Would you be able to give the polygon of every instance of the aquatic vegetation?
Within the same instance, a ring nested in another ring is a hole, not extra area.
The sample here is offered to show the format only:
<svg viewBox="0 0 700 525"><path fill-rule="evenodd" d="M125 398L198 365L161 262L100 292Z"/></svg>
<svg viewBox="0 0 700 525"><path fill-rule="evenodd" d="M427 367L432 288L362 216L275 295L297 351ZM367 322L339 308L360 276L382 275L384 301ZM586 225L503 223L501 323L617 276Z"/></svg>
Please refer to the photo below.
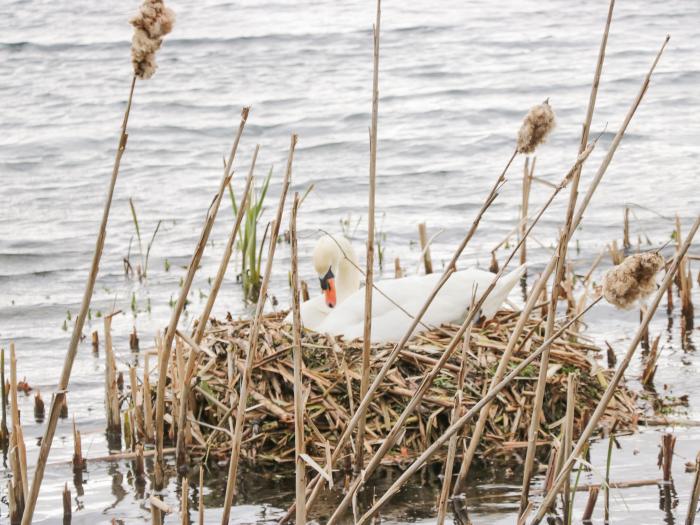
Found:
<svg viewBox="0 0 700 525"><path fill-rule="evenodd" d="M257 302L262 277L261 270L262 254L269 226L267 225L261 241L258 246L258 231L264 209L264 204L267 194L272 173L271 167L260 188L256 189L254 183L250 189L243 224L243 229L236 245L241 255L241 281L243 288L245 301ZM232 189L229 184L229 190L234 218L238 211L238 206Z"/></svg>
<svg viewBox="0 0 700 525"><path fill-rule="evenodd" d="M143 247L141 235L141 231L135 206L131 197L130 196L129 203L132 220L136 234L138 243L140 262L136 271L139 281L147 277L150 253L156 237L162 223L159 219L147 245L145 257L143 251ZM131 240L130 242L128 255L124 260L125 268L131 268L129 257L131 246ZM126 272L128 276L130 272Z"/></svg>

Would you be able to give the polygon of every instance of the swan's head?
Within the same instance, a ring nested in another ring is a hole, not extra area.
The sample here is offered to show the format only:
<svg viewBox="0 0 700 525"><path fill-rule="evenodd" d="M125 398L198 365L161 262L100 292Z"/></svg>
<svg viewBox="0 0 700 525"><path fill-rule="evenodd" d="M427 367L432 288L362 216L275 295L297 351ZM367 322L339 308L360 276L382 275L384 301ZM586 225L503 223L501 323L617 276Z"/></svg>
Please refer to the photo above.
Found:
<svg viewBox="0 0 700 525"><path fill-rule="evenodd" d="M332 237L326 234L319 239L315 247L313 254L313 263L315 270L319 276L321 288L324 294L327 306L331 308L335 307L337 299L336 294L336 278L338 275L340 263L344 260L345 256L343 246L349 243L342 237Z"/></svg>

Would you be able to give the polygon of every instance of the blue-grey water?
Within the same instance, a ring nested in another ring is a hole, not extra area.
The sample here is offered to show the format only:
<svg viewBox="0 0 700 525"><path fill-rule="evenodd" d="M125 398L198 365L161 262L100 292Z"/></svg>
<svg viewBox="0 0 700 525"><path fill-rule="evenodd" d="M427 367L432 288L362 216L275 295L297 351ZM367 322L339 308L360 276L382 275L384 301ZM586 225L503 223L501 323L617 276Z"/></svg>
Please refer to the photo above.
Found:
<svg viewBox="0 0 700 525"><path fill-rule="evenodd" d="M144 349L167 320L222 169L243 105L253 106L235 165L234 187L239 190L255 145L262 144L257 166L260 178L274 165L265 218L270 219L278 194L291 132L299 135L291 190L302 191L314 184L299 217L304 276L318 294L308 254L319 229L350 232L359 248L365 235L371 90L373 1L170 1L178 22L158 55L159 69L152 80L137 83L126 149L110 218L107 240L86 333L102 329L101 314L120 308L124 313L114 319L115 342L121 366L137 357L129 351L127 335L136 325ZM396 256L409 273L418 270L417 224L424 221L437 237L431 249L438 268L450 255L513 149L515 134L527 109L548 97L559 118L555 133L537 153L536 176L557 183L574 160L608 3L604 1L402 2L387 0L383 4L377 201L386 272L391 277ZM0 347L16 342L19 373L48 400L56 385L85 283L130 81L130 17L137 2L4 0L0 10ZM616 6L592 132L601 140L583 172L582 188L586 189L667 33L672 37L647 93L571 246L576 271L584 274L597 254L616 238L621 243L623 208L631 207L631 238L643 248L668 241L678 212L685 231L700 209L698 170L700 158L700 3L692 0L642 2L626 0ZM150 489L133 490L129 463L90 463L79 496L67 461L72 455L71 418L79 425L88 457L104 455L103 354L94 357L86 340L75 363L68 397L70 417L59 425L35 517L38 524L60 522L60 492L67 481L73 488L75 523L142 522L150 520L147 499ZM682 468L700 450L700 433L692 428L675 428L678 441L674 473L677 498L669 510L660 507L658 486L613 492L611 504L614 523L683 523L693 477ZM675 396L688 395L687 419L698 419L698 365L694 332L680 345L678 310L669 319L662 310L653 323L651 335L662 334L657 388ZM488 265L491 250L512 230L517 220L523 159L517 158L502 194L486 215L461 264ZM232 514L235 524L273 521L293 499L293 482L252 470L243 474L244 495ZM475 523L514 523L520 478L485 469L474 482L470 512ZM621 439L613 458L613 480L657 478L655 459L661 429L655 428ZM184 327L201 311L232 221L230 204L225 200L192 290ZM424 475L383 512L386 523L432 522L438 481ZM620 354L636 329L638 314L600 305L587 317L589 334L598 342L608 341ZM530 276L535 275L549 256L566 204L563 196L544 217L529 245ZM151 249L147 281L125 278L123 258L139 259L128 199L133 198L145 245L159 221L163 221ZM214 314L244 314L237 262L230 270ZM279 245L271 291L283 308L287 303L288 246ZM21 399L31 472L43 426L32 419L32 397ZM223 489L220 477L207 478L207 521L217 522ZM593 447L594 470L587 481L600 479L606 445ZM549 186L533 185L532 211L548 197ZM177 486L173 480L166 500L177 508ZM633 385L640 372L637 358L627 375ZM607 255L594 275L599 276L611 263ZM7 519L7 505L2 500L0 521ZM586 497L578 496L577 518ZM595 518L602 523L600 503Z"/></svg>

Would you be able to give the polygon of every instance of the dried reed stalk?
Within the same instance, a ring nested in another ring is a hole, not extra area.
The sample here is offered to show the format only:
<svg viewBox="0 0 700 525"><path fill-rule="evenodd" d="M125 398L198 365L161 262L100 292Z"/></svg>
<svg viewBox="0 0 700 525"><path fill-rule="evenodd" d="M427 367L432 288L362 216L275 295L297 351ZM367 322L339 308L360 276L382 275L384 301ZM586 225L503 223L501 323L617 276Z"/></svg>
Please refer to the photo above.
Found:
<svg viewBox="0 0 700 525"><path fill-rule="evenodd" d="M459 435L455 434L449 440L447 457L445 461L445 466L443 482L439 498L438 505L437 525L444 525L454 466L457 451ZM463 345L462 358L456 386L456 393L451 421L452 423L464 413L462 408L465 378L467 362L469 358L471 333L471 324L464 336ZM474 297L472 297L472 303L476 302Z"/></svg>
<svg viewBox="0 0 700 525"><path fill-rule="evenodd" d="M591 486L589 489L589 493L587 501L582 517L582 522L590 522L593 512L594 512L600 488Z"/></svg>
<svg viewBox="0 0 700 525"><path fill-rule="evenodd" d="M401 266L400 258L396 257L394 261L394 265L395 279L398 279L403 277L403 270Z"/></svg>
<svg viewBox="0 0 700 525"><path fill-rule="evenodd" d="M662 470L663 474L663 481L667 483L671 482L672 478L672 465L676 439L674 435L666 433L662 435L659 457L659 466Z"/></svg>
<svg viewBox="0 0 700 525"><path fill-rule="evenodd" d="M635 99L630 107L620 128L613 139L607 153L603 159L582 201L578 206L576 213L571 222L571 231L568 235L575 231L582 219L583 215L609 166L631 120L648 88L652 74L667 44L669 37L667 37L650 68ZM459 477L454 492L457 493L462 489L478 444L485 426L488 407L482 413L473 431L468 452L462 464ZM557 257L553 257L550 261L532 290L531 297L537 298L549 277L554 270L557 262ZM513 342L505 352L493 381L499 380L508 364L512 350ZM523 311L523 318L529 316L535 305L529 299ZM517 340L518 334L523 331L521 326L514 335L513 341Z"/></svg>
<svg viewBox="0 0 700 525"><path fill-rule="evenodd" d="M14 479L18 480L21 488L21 498L24 501L29 493L29 486L27 472L27 468L26 451L18 403L17 361L14 342L10 342L10 398L12 406L11 410L13 434L15 438L15 444L16 464L19 475ZM5 386L3 383L2 387L4 390ZM26 509L26 501L24 504Z"/></svg>
<svg viewBox="0 0 700 525"><path fill-rule="evenodd" d="M373 58L372 105L371 118L368 210L368 232L366 250L364 314L362 369L359 395L361 399L366 395L370 379L371 339L372 319L372 305L374 274L375 213L376 173L378 122L379 85L379 56L381 9L381 0L377 0L376 7L376 18L373 30L374 53ZM365 426L366 422L366 407L359 405L358 410L359 416L355 446L356 457L354 467L357 476L363 468Z"/></svg>
<svg viewBox="0 0 700 525"><path fill-rule="evenodd" d="M302 375L303 369L301 334L300 294L298 271L297 225L297 216L299 204L299 194L295 193L290 222L291 252L291 285L293 321L294 412L295 450L295 486L296 518L295 523L299 525L305 525L306 519L305 499L306 495L306 479L305 464L302 456L306 453L304 431L304 399Z"/></svg>
<svg viewBox="0 0 700 525"><path fill-rule="evenodd" d="M198 505L198 525L204 525L204 492L203 494L204 486L204 467L200 463L199 474L199 482Z"/></svg>
<svg viewBox="0 0 700 525"><path fill-rule="evenodd" d="M414 461L404 471L401 475L389 488L385 493L356 523L362 525L368 522L390 498L394 496L407 481L454 435L458 432L477 414L487 405L513 380L547 348L551 346L567 329L599 302L602 298L597 298L582 312L564 323L557 333L542 343L540 347L523 360L507 375L491 388L486 395L463 415L453 423Z"/></svg>
<svg viewBox="0 0 700 525"><path fill-rule="evenodd" d="M576 404L576 391L578 384L578 375L575 373L567 375L567 402L564 426L564 438L561 451L562 451L561 457L566 460L570 454L574 437L574 415ZM570 480L567 479L563 490L564 500L564 523L571 523L572 503L573 505L570 489Z"/></svg>
<svg viewBox="0 0 700 525"><path fill-rule="evenodd" d="M676 256L670 269L669 269L651 303L643 321L627 350L607 388L585 428L582 432L572 453L563 466L560 473L554 481L551 489L540 506L531 522L532 525L539 523L543 518L547 510L552 504L558 492L568 477L573 466L581 455L583 450L586 446L606 408L613 396L618 385L622 379L640 341L642 332L648 325L669 285L679 267L680 261L687 251L700 224L700 216L698 216L679 252Z"/></svg>
<svg viewBox="0 0 700 525"><path fill-rule="evenodd" d="M275 251L286 198L292 174L292 167L297 138L297 134L292 134L284 179L282 185L276 216L272 224L268 253L265 270L259 293L259 296L247 346L247 351L244 369L240 379L239 395L227 482L223 512L221 521L222 525L228 525L231 507L233 503L237 481L237 474L248 395L249 387L258 344L258 333L262 316L267 298L267 290L270 278Z"/></svg>
<svg viewBox="0 0 700 525"><path fill-rule="evenodd" d="M141 479L145 475L145 471L144 454L143 445L139 443L135 448L135 457L133 471L136 478Z"/></svg>
<svg viewBox="0 0 700 525"><path fill-rule="evenodd" d="M178 407L177 430L176 453L178 466L184 465L188 460L186 442L191 440L191 435L189 427L187 423L187 416L192 383L196 367L199 361L199 357L202 351L195 342L185 335L178 332L177 333L190 347L190 351L185 369L182 374L180 386L180 402Z"/></svg>
<svg viewBox="0 0 700 525"><path fill-rule="evenodd" d="M522 189L521 218L519 226L520 237L523 238L527 227L528 218L529 200L533 175L537 158L533 157L532 165L532 169L529 168L529 157L526 157L524 165ZM527 246L526 242L523 242L520 250L520 264L525 264L527 259Z"/></svg>
<svg viewBox="0 0 700 525"><path fill-rule="evenodd" d="M657 363L659 355L659 346L661 333L654 340L651 346L650 351L645 363L641 378L642 385L646 388L653 388L653 381L657 367Z"/></svg>
<svg viewBox="0 0 700 525"><path fill-rule="evenodd" d="M698 506L698 501L700 498L700 454L696 455L695 469L695 473L693 485L685 525L694 525Z"/></svg>
<svg viewBox="0 0 700 525"><path fill-rule="evenodd" d="M107 431L117 434L121 434L121 422L119 398L117 383L117 372L116 361L113 350L111 331L112 314L104 317L105 360L105 401L107 421Z"/></svg>
<svg viewBox="0 0 700 525"><path fill-rule="evenodd" d="M256 163L260 145L258 144L255 148L236 217L223 254L216 277L213 281L207 302L198 321L194 335L194 340L198 345L201 341L219 291L223 282L232 255L240 225L245 214Z"/></svg>
<svg viewBox="0 0 700 525"><path fill-rule="evenodd" d="M34 398L34 413L35 421L39 422L43 422L45 415L45 405L43 399L39 390L37 388Z"/></svg>
<svg viewBox="0 0 700 525"><path fill-rule="evenodd" d="M158 464L162 463L162 456L164 436L165 385L167 377L167 369L170 359L172 345L180 316L184 308L195 274L197 270L218 212L219 206L226 188L230 181L232 174L232 168L239 142L249 114L249 107L244 107L241 113L241 120L233 142L220 184L215 197L209 208L198 243L192 256L185 279L181 288L177 303L172 312L169 324L164 336L162 347L163 354L159 363L159 373L156 397L156 407L155 424L157 459ZM156 486L160 486L160 480L156 479ZM160 472L157 467L156 472Z"/></svg>
<svg viewBox="0 0 700 525"><path fill-rule="evenodd" d="M146 354L144 361L144 370L142 382L142 388L143 410L145 434L144 441L147 443L153 443L155 433L153 415L153 408L150 384L149 354Z"/></svg>
<svg viewBox="0 0 700 525"><path fill-rule="evenodd" d="M163 513L168 514L172 513L173 509L156 496L150 496L149 501L152 507Z"/></svg>
<svg viewBox="0 0 700 525"><path fill-rule="evenodd" d="M63 524L70 524L72 519L72 499L71 492L66 481L62 494L63 512Z"/></svg>
<svg viewBox="0 0 700 525"><path fill-rule="evenodd" d="M135 75L132 80L125 112L122 123L120 136L106 198L92 262L80 308L74 326L55 395L52 402L45 431L42 438L33 480L22 519L22 525L30 525L32 520L46 465L58 422L61 404L63 404L68 387L73 364L76 356L84 325L87 317L106 237L106 229L114 191L122 157L125 151L128 135L126 131L136 80Z"/></svg>
<svg viewBox="0 0 700 525"><path fill-rule="evenodd" d="M433 273L433 268L428 239L426 224L424 223L419 223L418 227L419 235L419 240L422 254L425 274L429 274Z"/></svg>
<svg viewBox="0 0 700 525"><path fill-rule="evenodd" d="M190 525L189 512L189 480L187 476L183 476L182 481L181 494L180 511L181 525Z"/></svg>
<svg viewBox="0 0 700 525"><path fill-rule="evenodd" d="M93 350L93 352L97 354L99 351L99 338L98 331L94 330L91 335L91 342Z"/></svg>
<svg viewBox="0 0 700 525"><path fill-rule="evenodd" d="M624 207L623 230L623 247L628 251L631 247L629 236L629 211L630 211L629 207Z"/></svg>
<svg viewBox="0 0 700 525"><path fill-rule="evenodd" d="M139 440L142 440L146 434L143 410L143 405L144 401L141 395L141 389L139 388L135 366L129 366L129 376L132 400L132 406L134 415L135 427L135 434Z"/></svg>
<svg viewBox="0 0 700 525"><path fill-rule="evenodd" d="M547 315L547 323L545 331L545 338L552 333L554 326L554 320L561 290L561 284L564 277L568 245L575 229L572 223L578 197L578 189L581 173L581 167L573 173L564 227L559 241L556 268ZM531 419L524 470L520 504L520 515L527 508L529 500L529 490L535 459L544 392L549 360L549 351L544 351L539 366L539 375ZM583 152L587 145L601 77L615 0L610 0L606 23L601 42L580 143L579 148L579 154Z"/></svg>
<svg viewBox="0 0 700 525"><path fill-rule="evenodd" d="M74 452L72 460L73 472L77 474L81 473L85 467L85 460L82 453L82 443L81 434L77 427L74 417L73 422L73 430Z"/></svg>
<svg viewBox="0 0 700 525"><path fill-rule="evenodd" d="M7 393L5 387L5 350L3 347L0 351L0 403L2 404L1 411L2 414L0 422L0 446L5 446L9 440L9 431L7 425Z"/></svg>

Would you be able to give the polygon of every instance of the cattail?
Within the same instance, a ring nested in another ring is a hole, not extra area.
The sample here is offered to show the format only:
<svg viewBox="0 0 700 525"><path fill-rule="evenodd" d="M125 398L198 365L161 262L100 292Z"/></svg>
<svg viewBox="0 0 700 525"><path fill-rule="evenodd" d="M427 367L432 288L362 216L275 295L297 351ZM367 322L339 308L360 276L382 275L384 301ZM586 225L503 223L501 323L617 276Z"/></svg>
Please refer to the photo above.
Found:
<svg viewBox="0 0 700 525"><path fill-rule="evenodd" d="M657 289L655 277L656 273L663 267L665 262L663 256L657 253L650 252L629 256L620 264L607 272L603 280L603 295L608 302L619 308L628 309L638 300L643 300Z"/></svg>
<svg viewBox="0 0 700 525"><path fill-rule="evenodd" d="M173 11L165 6L162 0L144 0L137 14L129 21L134 28L131 51L134 74L141 79L148 79L152 77L157 68L155 56L162 43L162 38L171 31L175 21L175 15Z"/></svg>
<svg viewBox="0 0 700 525"><path fill-rule="evenodd" d="M538 146L544 142L546 138L555 126L555 114L550 105L547 98L542 104L532 107L526 116L520 129L517 136L517 152L523 154L528 154L533 153Z"/></svg>

